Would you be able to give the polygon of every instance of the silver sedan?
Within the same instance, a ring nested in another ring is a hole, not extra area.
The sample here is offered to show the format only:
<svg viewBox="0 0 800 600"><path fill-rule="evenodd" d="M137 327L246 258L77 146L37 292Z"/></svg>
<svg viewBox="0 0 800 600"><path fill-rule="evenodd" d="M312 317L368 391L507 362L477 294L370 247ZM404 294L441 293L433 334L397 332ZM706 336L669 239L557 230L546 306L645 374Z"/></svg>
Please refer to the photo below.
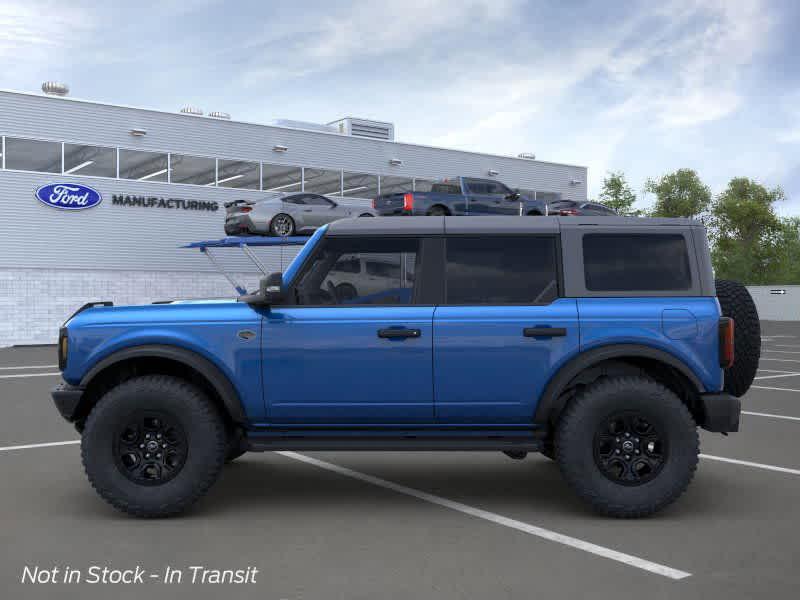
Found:
<svg viewBox="0 0 800 600"><path fill-rule="evenodd" d="M225 204L226 211L225 226L225 235L260 235L289 236L300 233L309 233L326 224L339 219L353 217L376 217L375 211L366 207L343 205L323 195L301 192L299 193L278 193L261 200L239 200Z"/></svg>

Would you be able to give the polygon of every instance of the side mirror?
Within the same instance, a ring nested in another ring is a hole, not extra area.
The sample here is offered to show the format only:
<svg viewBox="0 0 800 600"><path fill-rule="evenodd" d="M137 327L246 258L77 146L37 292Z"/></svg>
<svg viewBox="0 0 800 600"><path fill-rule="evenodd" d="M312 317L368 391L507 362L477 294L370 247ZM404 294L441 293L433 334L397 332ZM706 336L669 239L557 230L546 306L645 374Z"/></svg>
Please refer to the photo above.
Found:
<svg viewBox="0 0 800 600"><path fill-rule="evenodd" d="M506 199L511 200L518 200L522 197L518 188L515 188L511 193L506 196Z"/></svg>
<svg viewBox="0 0 800 600"><path fill-rule="evenodd" d="M278 304L282 304L284 300L284 291L282 279L282 273L276 272L260 279L259 285L259 289L256 293L240 296L239 301L245 302L252 305L266 306Z"/></svg>

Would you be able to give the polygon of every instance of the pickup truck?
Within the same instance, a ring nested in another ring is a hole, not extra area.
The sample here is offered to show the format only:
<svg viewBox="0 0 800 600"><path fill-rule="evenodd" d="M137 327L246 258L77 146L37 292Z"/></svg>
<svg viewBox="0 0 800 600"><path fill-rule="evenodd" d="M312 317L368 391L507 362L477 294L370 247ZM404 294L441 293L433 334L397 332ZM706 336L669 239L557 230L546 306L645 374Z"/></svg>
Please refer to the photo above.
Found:
<svg viewBox="0 0 800 600"><path fill-rule="evenodd" d="M513 190L502 183L492 179L484 179L458 177L434 182L429 191L418 191L403 193L393 193L380 195L373 202L373 209L381 216L407 215L428 216L442 216L519 215L543 216L548 214L547 203L523 195L517 190Z"/></svg>

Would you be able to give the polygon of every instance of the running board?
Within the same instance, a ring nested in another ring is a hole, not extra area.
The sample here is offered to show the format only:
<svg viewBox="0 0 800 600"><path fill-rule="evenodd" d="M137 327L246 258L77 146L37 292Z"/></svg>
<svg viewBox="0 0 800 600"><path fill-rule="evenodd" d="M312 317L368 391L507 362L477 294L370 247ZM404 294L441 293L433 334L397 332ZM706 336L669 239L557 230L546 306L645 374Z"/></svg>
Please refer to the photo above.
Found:
<svg viewBox="0 0 800 600"><path fill-rule="evenodd" d="M514 438L510 437L486 438L466 437L447 437L443 438L417 437L390 438L384 437L334 437L326 438L314 436L292 436L263 438L245 440L248 450L258 452L284 450L321 451L358 451L362 450L379 451L507 451L538 452L542 450L543 442L530 436Z"/></svg>

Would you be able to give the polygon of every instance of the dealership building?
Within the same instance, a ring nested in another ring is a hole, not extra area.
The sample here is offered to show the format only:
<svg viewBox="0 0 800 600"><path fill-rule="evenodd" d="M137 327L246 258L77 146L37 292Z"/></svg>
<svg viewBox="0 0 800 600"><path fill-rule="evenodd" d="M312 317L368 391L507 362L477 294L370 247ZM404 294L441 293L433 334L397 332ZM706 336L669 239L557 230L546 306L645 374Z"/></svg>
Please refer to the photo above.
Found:
<svg viewBox="0 0 800 600"><path fill-rule="evenodd" d="M41 94L0 91L0 131L1 141L0 198L2 202L0 269L0 345L54 343L59 326L69 314L88 301L110 300L116 304L145 303L172 298L231 296L232 286L199 251L181 248L186 243L223 237L224 203L239 199L259 199L270 191L305 191L325 194L344 203L367 205L379 193L427 190L433 180L460 175L495 179L549 201L557 198L585 200L587 196L587 168L541 161L528 154L508 157L396 142L393 124L349 117L326 125L282 120L267 125L238 121L223 113L187 107L175 113L68 98L65 85L46 83ZM49 195L74 187L96 191L80 210L55 207L41 199L43 188ZM258 279L258 270L236 250L217 255L225 267L250 286ZM280 270L298 250L294 247L263 249L259 258L269 270Z"/></svg>

